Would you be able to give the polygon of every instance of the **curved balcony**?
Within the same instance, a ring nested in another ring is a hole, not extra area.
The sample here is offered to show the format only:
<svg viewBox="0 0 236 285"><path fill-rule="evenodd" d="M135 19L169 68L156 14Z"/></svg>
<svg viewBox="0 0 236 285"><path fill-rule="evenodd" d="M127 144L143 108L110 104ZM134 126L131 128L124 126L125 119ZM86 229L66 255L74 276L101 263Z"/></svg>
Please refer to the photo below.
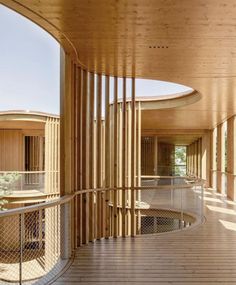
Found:
<svg viewBox="0 0 236 285"><path fill-rule="evenodd" d="M113 189L95 189L79 191L72 195L67 196L48 202L22 208L9 210L0 212L1 233L0 237L1 258L0 269L1 267L0 279L3 285L9 282L21 283L28 282L32 284L49 284L63 272L69 266L73 259L76 247L82 244L85 234L95 237L90 241L99 240L104 237L117 237L122 235L121 227L125 223L126 229L126 235L129 245L132 225L131 216L131 207L129 198L132 190L128 187ZM159 234L167 231L186 232L203 221L203 181L187 177L160 177L143 178L145 181L141 187L135 187L136 195L135 218L135 225L137 236L144 236L149 238L151 232L153 237L160 238ZM90 218L86 217L83 210L84 195L88 195L92 204L89 210ZM122 191L126 191L126 203L124 208L120 200ZM114 192L117 192L118 202L116 208L113 202ZM118 226L117 232L113 231L116 221ZM110 228L104 228L107 220ZM85 247L79 247L78 251L83 251ZM81 208L75 207L77 201ZM74 221L72 213L76 213ZM97 203L101 198L101 204ZM89 248L93 247L92 243Z"/></svg>

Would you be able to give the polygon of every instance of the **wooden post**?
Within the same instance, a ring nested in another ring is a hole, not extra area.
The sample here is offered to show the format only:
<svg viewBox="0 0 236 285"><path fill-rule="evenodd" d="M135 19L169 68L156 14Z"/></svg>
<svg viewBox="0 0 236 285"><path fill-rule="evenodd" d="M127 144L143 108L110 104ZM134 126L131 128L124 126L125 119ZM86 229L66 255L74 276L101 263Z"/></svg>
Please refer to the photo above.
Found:
<svg viewBox="0 0 236 285"><path fill-rule="evenodd" d="M222 188L221 190L222 182L221 168L222 166L222 124L221 124L217 126L217 190L220 194L222 190Z"/></svg>
<svg viewBox="0 0 236 285"><path fill-rule="evenodd" d="M216 159L217 151L217 128L214 128L211 132L211 184L210 186L214 189L216 190L217 188L217 157Z"/></svg>
<svg viewBox="0 0 236 285"><path fill-rule="evenodd" d="M236 117L234 116L227 120L227 196L234 201L236 200L236 193L235 189L236 185L236 178L235 180L236 174Z"/></svg>
<svg viewBox="0 0 236 285"><path fill-rule="evenodd" d="M90 92L89 103L89 117L90 115L89 124L89 154L90 152L89 159L89 166L90 164L89 171L89 189L93 189L95 185L94 184L94 73L90 73L89 76L89 88ZM94 229L95 225L94 224L94 193L90 193L89 196L89 208L90 212L89 217L89 241L93 242L95 238Z"/></svg>
<svg viewBox="0 0 236 285"><path fill-rule="evenodd" d="M137 143L136 154L136 162L137 160L136 167L137 178L136 183L137 187L140 187L141 185L141 104L139 101L137 104L137 110L136 129L136 139ZM137 229L136 233L139 234L141 233L141 215L140 210L137 210L137 220L136 225L137 223ZM137 201L140 202L141 200L141 190L138 190L137 193Z"/></svg>
<svg viewBox="0 0 236 285"><path fill-rule="evenodd" d="M118 235L118 213L117 208L118 200L117 183L118 173L118 169L117 165L118 163L117 158L118 160L117 154L118 148L117 150L118 144L117 132L118 130L118 90L117 77L114 77L114 91L113 110L114 130L114 136L113 134L114 142L113 140L114 148L114 174L113 172L114 178L114 200L113 204L114 222L114 237L116 238Z"/></svg>
<svg viewBox="0 0 236 285"><path fill-rule="evenodd" d="M106 189L111 187L110 178L110 89L109 91L110 85L110 80L109 76L106 76L105 79L105 185ZM105 216L105 237L109 239L110 233L110 213L109 209L110 195L110 191L106 191L105 196L106 213Z"/></svg>
<svg viewBox="0 0 236 285"><path fill-rule="evenodd" d="M97 184L97 188L101 188L102 186L102 168L101 170L102 164L102 153L101 136L102 134L101 123L102 107L101 109L102 99L102 80L101 75L97 75L97 88L96 109L96 124L97 132L96 139L97 139L96 143L97 147L96 146L97 163L96 167L97 173L96 178ZM102 235L102 207L101 192L98 192L97 195L97 239L101 239Z"/></svg>
<svg viewBox="0 0 236 285"><path fill-rule="evenodd" d="M158 175L158 137L156 136L154 136L154 175Z"/></svg>
<svg viewBox="0 0 236 285"><path fill-rule="evenodd" d="M124 76L123 81L123 99L122 110L123 114L122 123L122 189L123 187L122 192L122 237L125 237L126 235L126 188L125 190L126 184L126 106L126 79Z"/></svg>
<svg viewBox="0 0 236 285"><path fill-rule="evenodd" d="M79 68L78 73L78 81L79 79L78 86L79 99L78 102L78 132L79 138L78 142L79 152L78 160L79 166L79 190L82 190L82 174L83 170L82 155L83 151L82 140L82 134L83 136L82 130L83 126L82 125L82 120L83 104L82 87L83 89L82 78L82 70L83 69ZM79 195L78 198L78 205L79 225L79 244L82 245L82 234L83 230L82 225L82 195Z"/></svg>
<svg viewBox="0 0 236 285"><path fill-rule="evenodd" d="M84 70L83 71L83 86L82 93L83 98L82 125L82 149L83 147L82 156L82 163L83 167L82 172L82 186L83 190L85 190L89 188L89 167L89 150L88 129L88 76L88 72ZM82 195L82 199L83 217L82 222L83 220L83 243L86 244L89 242L89 198L87 193L83 194Z"/></svg>
<svg viewBox="0 0 236 285"><path fill-rule="evenodd" d="M207 132L207 133L203 135L202 140L201 146L202 144L201 162L202 166L201 171L202 179L205 179L206 181L206 187L209 187L210 173L210 132Z"/></svg>
<svg viewBox="0 0 236 285"><path fill-rule="evenodd" d="M74 160L75 156L74 149L74 116L75 94L74 82L75 78L74 74L76 69L75 65L68 55L64 53L63 49L61 49L61 69L61 85L60 106L61 104L60 115L61 120L60 127L61 136L60 139L60 146L61 150L60 155L60 192L61 196L68 194L74 193ZM67 214L68 222L66 223L64 218L61 223L61 231L62 235L61 237L62 249L64 244L65 251L61 253L62 257L68 258L71 254L72 248L74 247L73 242L73 236L74 231L73 227L74 223L74 217L73 212L74 210L73 203L71 208L68 204L61 207L61 217L66 217ZM66 240L70 240L70 244L66 243ZM67 239L69 235L72 239Z"/></svg>
<svg viewBox="0 0 236 285"><path fill-rule="evenodd" d="M198 141L198 177L201 178L201 137Z"/></svg>
<svg viewBox="0 0 236 285"><path fill-rule="evenodd" d="M136 116L136 112L135 93L135 78L132 78L132 94L131 109L132 113L131 128L131 235L132 237L136 235L136 218L135 213L136 195L136 191L134 190L136 177L135 156L136 158Z"/></svg>

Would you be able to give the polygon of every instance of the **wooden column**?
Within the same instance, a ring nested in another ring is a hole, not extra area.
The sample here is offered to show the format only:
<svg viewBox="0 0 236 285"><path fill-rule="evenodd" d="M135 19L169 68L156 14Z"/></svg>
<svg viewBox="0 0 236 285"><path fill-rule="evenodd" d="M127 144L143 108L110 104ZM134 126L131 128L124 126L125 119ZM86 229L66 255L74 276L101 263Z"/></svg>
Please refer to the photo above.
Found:
<svg viewBox="0 0 236 285"><path fill-rule="evenodd" d="M217 126L217 191L221 193L225 194L225 151L225 125L223 124L221 124Z"/></svg>
<svg viewBox="0 0 236 285"><path fill-rule="evenodd" d="M60 107L61 105L60 114L60 118L61 122L60 127L61 136L60 139L60 146L61 150L60 155L61 174L60 176L61 192L61 196L75 192L74 191L74 173L73 169L74 165L74 110L75 96L73 88L73 71L74 65L69 56L65 54L61 48L61 86Z"/></svg>
<svg viewBox="0 0 236 285"><path fill-rule="evenodd" d="M135 236L136 232L136 218L135 213L136 195L136 191L134 190L136 177L136 165L135 161L136 155L136 112L135 93L135 78L132 78L132 94L131 109L132 113L131 128L131 236Z"/></svg>
<svg viewBox="0 0 236 285"><path fill-rule="evenodd" d="M158 138L156 135L154 138L154 175L158 175Z"/></svg>
<svg viewBox="0 0 236 285"><path fill-rule="evenodd" d="M210 175L210 132L205 133L202 138L202 144L201 142L202 147L201 160L201 166L202 164L201 171L201 175L202 179L206 180L206 187L209 187Z"/></svg>
<svg viewBox="0 0 236 285"><path fill-rule="evenodd" d="M202 145L201 137L198 141L198 177L201 178L201 158L202 148L201 149Z"/></svg>
<svg viewBox="0 0 236 285"><path fill-rule="evenodd" d="M224 122L222 125L222 133L221 140L222 138L221 145L222 149L221 154L222 154L221 163L221 193L223 193L223 195L226 195L226 162L226 143L225 139L227 126L227 122Z"/></svg>
<svg viewBox="0 0 236 285"><path fill-rule="evenodd" d="M210 186L214 189L216 190L217 188L217 156L217 128L213 128L215 129L211 130L211 184Z"/></svg>
<svg viewBox="0 0 236 285"><path fill-rule="evenodd" d="M141 186L141 103L139 102L137 102L136 121L136 139L137 143L136 152L136 171L137 175L136 182L136 186L139 187ZM137 229L136 233L139 234L141 233L141 214L139 210L137 212L137 220L136 225L137 223ZM136 195L136 200L140 202L141 200L141 190L137 190Z"/></svg>
<svg viewBox="0 0 236 285"><path fill-rule="evenodd" d="M90 92L89 101L89 117L90 115L89 124L89 166L90 164L89 171L89 188L92 189L95 187L95 183L94 179L95 173L94 169L95 167L94 161L95 163L94 154L94 73L90 73L89 76L89 88ZM94 212L95 208L94 201L94 193L90 193L89 196L89 212L90 210L89 219L89 241L94 241L95 237L95 229Z"/></svg>
<svg viewBox="0 0 236 285"><path fill-rule="evenodd" d="M198 148L198 141L195 141L194 144L194 175L197 176L198 174L197 170L198 162L198 154L197 156Z"/></svg>
<svg viewBox="0 0 236 285"><path fill-rule="evenodd" d="M114 139L113 143L114 159L114 173L113 171L114 179L114 200L113 204L114 210L113 208L114 218L114 237L117 237L118 235L118 213L117 209L118 201L118 193L116 189L117 188L118 170L118 139L117 135L118 129L118 90L117 77L114 77L114 92L113 109L113 113L114 129L113 127L114 132L113 139Z"/></svg>
<svg viewBox="0 0 236 285"><path fill-rule="evenodd" d="M110 89L110 80L109 76L106 76L105 79L105 185L106 189L111 187L110 172ZM110 221L111 223L110 216L109 206L110 198L110 191L106 191L105 196L106 213L105 218L105 238L109 238L111 234L111 228Z"/></svg>
<svg viewBox="0 0 236 285"><path fill-rule="evenodd" d="M221 180L222 182L221 175L222 157L222 124L221 124L217 126L217 192L220 192L221 194Z"/></svg>
<svg viewBox="0 0 236 285"><path fill-rule="evenodd" d="M97 88L96 109L96 133L97 131L96 138L96 157L97 161L96 170L96 174L97 188L101 188L102 186L102 140L101 142L102 134L102 122L101 118L102 114L102 110L101 106L102 102L102 80L101 75L97 75ZM97 195L97 237L99 240L102 236L102 214L101 216L102 210L102 205L101 192L98 192Z"/></svg>
<svg viewBox="0 0 236 285"><path fill-rule="evenodd" d="M89 188L89 148L88 125L89 125L88 118L89 117L88 108L89 104L88 99L88 72L84 70L83 69L82 76L82 189L85 190ZM89 199L88 194L82 194L82 226L83 224L82 243L87 244L89 240Z"/></svg>
<svg viewBox="0 0 236 285"><path fill-rule="evenodd" d="M126 79L124 76L123 81L123 95L122 114L122 189L123 187L122 192L122 237L125 237L126 235L126 188L126 153L127 155L126 148L126 102Z"/></svg>
<svg viewBox="0 0 236 285"><path fill-rule="evenodd" d="M82 73L81 68L77 67L76 72L76 90L75 113L75 152L76 156L75 161L75 170L74 174L75 178L75 188L77 191L82 190L82 145L81 141L82 137L82 86L81 79L82 81L81 71ZM78 195L76 198L76 222L75 226L76 230L76 245L79 246L82 244L82 195Z"/></svg>
<svg viewBox="0 0 236 285"><path fill-rule="evenodd" d="M236 193L235 189L236 185L236 178L235 180L236 174L236 117L234 116L227 120L227 196L234 201L236 200Z"/></svg>
<svg viewBox="0 0 236 285"><path fill-rule="evenodd" d="M60 107L61 105L60 114L60 135L60 192L61 196L73 193L75 189L74 178L74 170L75 162L74 164L75 155L74 148L75 130L74 126L75 118L74 110L75 100L75 80L76 66L67 54L61 49L61 64L60 69L61 73L60 88L61 92L60 97ZM67 258L71 256L72 249L75 245L73 244L74 240L74 204L72 203L71 205L67 205L61 206L61 245L62 243L61 251L61 255L63 258ZM72 237L71 239L68 239L68 235Z"/></svg>

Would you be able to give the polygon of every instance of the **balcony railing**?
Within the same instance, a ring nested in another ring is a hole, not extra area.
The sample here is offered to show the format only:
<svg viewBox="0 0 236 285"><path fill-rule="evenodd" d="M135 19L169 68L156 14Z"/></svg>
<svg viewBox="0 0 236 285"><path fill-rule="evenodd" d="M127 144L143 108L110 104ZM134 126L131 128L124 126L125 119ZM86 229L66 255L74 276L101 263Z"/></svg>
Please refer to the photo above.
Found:
<svg viewBox="0 0 236 285"><path fill-rule="evenodd" d="M141 226L141 234L150 233L156 233L177 230L181 230L194 224L201 222L203 218L203 202L204 194L202 185L197 185L197 180L187 177L182 177L176 176L172 177L158 176L142 176L142 185L145 189L140 190Z"/></svg>
<svg viewBox="0 0 236 285"><path fill-rule="evenodd" d="M48 284L61 273L71 260L75 248L82 243L110 236L121 236L121 231L115 232L115 220L119 230L124 223L128 229L126 235L130 235L129 227L132 226L130 196L132 189L128 187L122 188L118 188L81 190L72 195L40 204L23 208L14 209L0 212L0 284L16 283L21 284ZM202 220L203 220L203 181L187 177L142 177L142 186L134 188L136 200L135 213L135 225L137 234L155 233L172 230L180 230ZM125 193L126 201L125 208L122 203L121 195ZM114 197L118 198L117 204L114 203ZM107 222L107 228L103 227Z"/></svg>
<svg viewBox="0 0 236 285"><path fill-rule="evenodd" d="M35 190L44 193L46 192L45 189L49 183L49 181L53 181L54 183L54 187L55 188L59 189L58 185L59 181L59 172L57 171L45 172L47 171L0 171L0 187L1 189L6 191L7 193L15 191L28 191L32 190L33 191ZM55 190L53 191L56 192Z"/></svg>

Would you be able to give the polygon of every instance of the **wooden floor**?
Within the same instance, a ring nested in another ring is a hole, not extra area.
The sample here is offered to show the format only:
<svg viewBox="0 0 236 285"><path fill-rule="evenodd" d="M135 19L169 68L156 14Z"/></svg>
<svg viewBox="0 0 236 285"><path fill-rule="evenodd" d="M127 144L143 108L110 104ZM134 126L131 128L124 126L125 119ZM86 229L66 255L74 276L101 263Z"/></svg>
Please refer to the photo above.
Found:
<svg viewBox="0 0 236 285"><path fill-rule="evenodd" d="M77 251L75 261L64 275L57 280L56 285L85 284L182 284L236 284L236 204L229 201L224 201L219 194L215 194L210 190L205 191L205 210L206 222L200 226L184 231L158 235L145 235L134 238L123 238L104 240L82 247Z"/></svg>

